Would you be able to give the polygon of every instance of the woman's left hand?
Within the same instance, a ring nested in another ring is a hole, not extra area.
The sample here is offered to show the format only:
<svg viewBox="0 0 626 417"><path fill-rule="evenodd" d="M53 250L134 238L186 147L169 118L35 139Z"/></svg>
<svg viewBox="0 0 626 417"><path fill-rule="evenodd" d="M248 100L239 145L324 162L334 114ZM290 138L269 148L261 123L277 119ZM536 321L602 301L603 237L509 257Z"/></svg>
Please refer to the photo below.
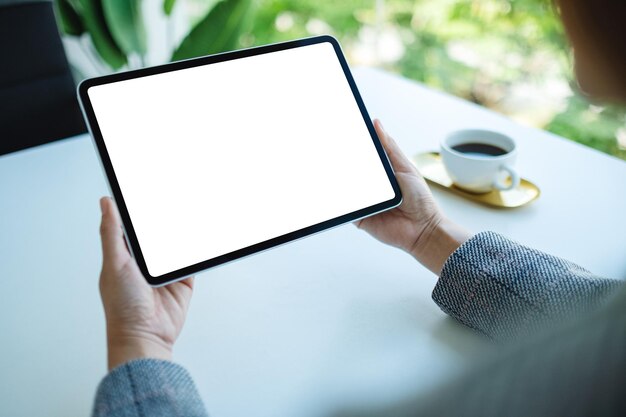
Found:
<svg viewBox="0 0 626 417"><path fill-rule="evenodd" d="M149 286L129 252L124 239L120 218L116 205L110 198L105 197L100 200L102 218L100 230L103 254L103 263L100 278L100 291L107 323L108 359L109 370L130 360L146 357L171 360L174 344L183 327L193 290L193 277L163 287L155 288Z"/></svg>

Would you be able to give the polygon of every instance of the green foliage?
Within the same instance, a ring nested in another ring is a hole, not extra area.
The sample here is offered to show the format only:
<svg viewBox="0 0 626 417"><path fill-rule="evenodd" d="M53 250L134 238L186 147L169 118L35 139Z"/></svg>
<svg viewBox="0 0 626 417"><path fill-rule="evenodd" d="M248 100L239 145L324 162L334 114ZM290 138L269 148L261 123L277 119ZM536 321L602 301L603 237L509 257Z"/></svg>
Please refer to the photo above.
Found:
<svg viewBox="0 0 626 417"><path fill-rule="evenodd" d="M617 107L600 107L592 105L583 97L575 94L568 102L566 110L556 116L545 129L554 133L563 136L606 153L626 160L626 150L619 147L615 137L618 130L624 127L626 120L624 109Z"/></svg>
<svg viewBox="0 0 626 417"><path fill-rule="evenodd" d="M66 35L79 36L87 32L101 60L115 71L127 65L129 56L136 55L143 59L147 52L147 36L142 13L142 0L54 0L58 24ZM171 60L185 59L234 49L238 47L241 34L250 22L254 10L253 5L254 0L221 0L211 8L205 16L201 18L190 32L174 51ZM175 0L163 0L163 11L166 16L170 16L175 4Z"/></svg>
<svg viewBox="0 0 626 417"><path fill-rule="evenodd" d="M79 36L85 31L84 26L81 18L70 1L68 0L55 0L53 4L55 12L61 31L66 34L74 36Z"/></svg>
<svg viewBox="0 0 626 417"><path fill-rule="evenodd" d="M357 16L363 13L373 14L371 8L374 4L374 0L369 1L357 0L329 1L319 0L262 0L256 14L252 31L253 43L257 45L278 42L311 35L306 26L313 18L326 23L330 27L332 32L337 34L344 39L356 36L363 23ZM280 31L276 29L276 20L281 15L287 16L294 21L291 27Z"/></svg>
<svg viewBox="0 0 626 417"><path fill-rule="evenodd" d="M479 103L489 105L485 100L487 95L481 91L487 83L492 91L509 86L520 81L541 78L542 74L538 72L533 57L541 55L548 56L560 65L562 71L566 71L568 63L567 47L561 27L554 15L550 3L540 0L510 1L502 0L480 1L461 0L444 2L421 1L415 10L411 30L414 35L414 41L407 44L407 51L398 66L399 71L405 75ZM487 65L483 62L469 65L455 57L449 49L456 45L471 51L483 60L493 61ZM507 58L517 62L513 64L505 64ZM431 11L435 6L437 11Z"/></svg>
<svg viewBox="0 0 626 417"><path fill-rule="evenodd" d="M196 14L190 17L195 26L173 52L171 60L179 60L249 46L271 43L328 32L340 40L349 58L357 46L384 55L388 46L377 45L376 40L387 34L401 42L402 52L375 64L490 108L512 114L504 105L516 90L531 88L536 96L550 96L548 85L574 86L569 47L552 1L540 0L216 0L184 0ZM140 10L141 0L55 0L55 9L61 31L72 36L89 35L100 57L113 69L119 69L127 65L127 56L146 54L145 32ZM626 159L626 151L617 144L617 131L626 132L626 108L592 106L573 86L569 97L561 91L562 102L554 104L546 117L540 118L533 124L618 157ZM165 15L170 16L177 0L163 0L162 7Z"/></svg>
<svg viewBox="0 0 626 417"><path fill-rule="evenodd" d="M249 22L252 9L252 0L223 0L216 4L204 18L200 20L178 47L170 60L174 61L231 50L237 47L240 34Z"/></svg>
<svg viewBox="0 0 626 417"><path fill-rule="evenodd" d="M113 69L118 69L124 66L127 62L126 56L122 51L113 38L105 20L104 13L102 6L102 1L96 0L80 0L77 8L85 25L85 29L89 34L93 42L95 48L104 61Z"/></svg>
<svg viewBox="0 0 626 417"><path fill-rule="evenodd" d="M171 13L176 2L176 0L164 0L163 5L163 10L165 14L169 16Z"/></svg>
<svg viewBox="0 0 626 417"><path fill-rule="evenodd" d="M125 54L137 53L142 55L146 53L147 42L146 35L141 8L141 0L107 0L103 2L103 10L107 25L112 35L117 44Z"/></svg>
<svg viewBox="0 0 626 417"><path fill-rule="evenodd" d="M431 1L421 0L415 8L416 16L422 16L422 23L412 28L416 34L415 41L409 44L405 55L398 63L397 70L407 76L489 107L498 105L498 101L506 98L499 95L522 83L540 85L549 76L545 72L559 70L561 79L568 79L573 86L572 62L567 41L561 24L552 2L540 0L482 0ZM542 127L547 130L613 155L626 159L626 152L618 146L615 133L626 125L626 109L617 107L604 108L592 105L572 87L573 93L566 101L565 110L557 113L552 120ZM450 44L462 44L475 51L488 51L480 56L487 57L492 56L493 62L488 65L469 66L450 55ZM435 16L427 10L429 6L439 8ZM555 64L551 68L540 64L541 61ZM515 64L507 63L506 59L512 57Z"/></svg>
<svg viewBox="0 0 626 417"><path fill-rule="evenodd" d="M350 45L363 43L363 30L389 32L401 39L404 50L400 57L392 61L384 61L378 64L413 79L496 110L510 97L511 91L533 85L539 94L550 95L543 87L555 80L566 86L573 83L572 62L566 37L552 1L540 0L387 0L383 2L375 0L262 0L251 35L245 38L248 45L270 43L313 34L307 27L311 21L317 19L328 25L328 31L339 39L350 56ZM595 107L573 89L571 96L565 98L564 106L554 104L554 117L550 121L550 112L545 119L534 125L626 160L626 151L619 147L616 138L617 130L626 128L626 109L617 107ZM469 57L459 57L459 50L469 53ZM288 21L288 25L280 25L281 21Z"/></svg>

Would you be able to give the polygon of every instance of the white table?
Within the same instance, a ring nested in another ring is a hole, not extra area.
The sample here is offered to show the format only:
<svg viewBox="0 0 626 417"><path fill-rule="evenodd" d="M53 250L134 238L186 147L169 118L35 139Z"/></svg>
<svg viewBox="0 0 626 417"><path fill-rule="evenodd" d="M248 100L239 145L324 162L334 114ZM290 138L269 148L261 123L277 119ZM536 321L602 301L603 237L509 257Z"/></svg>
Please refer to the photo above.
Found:
<svg viewBox="0 0 626 417"><path fill-rule="evenodd" d="M476 353L489 348L483 340L445 316L429 298L436 278L403 253L382 245L350 224L210 271L199 276L188 320L175 352L176 359L190 370L210 412L214 417L247 416L321 416L340 403L392 401L407 394L423 392L463 368ZM82 136L0 158L0 416L59 416L88 415L96 386L105 372L104 320L96 285L100 266L98 198L107 191L90 139ZM520 145L519 170L543 189L541 198L528 207L510 211L488 209L437 189L433 192L448 215L475 231L491 229L549 252L569 258L598 273L619 278L626 277L626 163L541 131L525 128L487 110L375 69L360 69L354 72L371 116L381 118L407 154L436 149L439 139L452 129L474 127L495 129L514 136Z"/></svg>

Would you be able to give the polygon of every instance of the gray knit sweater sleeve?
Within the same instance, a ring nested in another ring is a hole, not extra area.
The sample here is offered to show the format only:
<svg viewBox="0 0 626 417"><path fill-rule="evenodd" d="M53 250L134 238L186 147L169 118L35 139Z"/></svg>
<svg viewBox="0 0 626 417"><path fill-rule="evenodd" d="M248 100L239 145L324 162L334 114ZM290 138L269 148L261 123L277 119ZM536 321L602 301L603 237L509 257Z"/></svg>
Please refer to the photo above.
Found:
<svg viewBox="0 0 626 417"><path fill-rule="evenodd" d="M598 306L620 285L620 281L595 276L586 270L570 262L519 244L492 232L481 232L471 238L455 251L446 262L432 295L434 300L444 311L464 324L494 339L504 340L513 338L523 333L533 333L548 322L577 314L585 314Z"/></svg>
<svg viewBox="0 0 626 417"><path fill-rule="evenodd" d="M148 416L152 417L167 416L206 417L207 415L193 381L187 371L181 366L171 362L154 359L140 359L128 362L114 369L103 379L98 388L92 414L93 417L141 417Z"/></svg>
<svg viewBox="0 0 626 417"><path fill-rule="evenodd" d="M495 339L509 339L523 331L532 332L552 319L590 311L602 303L620 286L620 282L595 276L572 263L513 242L495 233L483 232L471 238L452 254L446 263L433 293L433 299L443 310L463 323ZM190 376L182 367L170 362L152 359L142 359L129 362L111 371L99 385L93 411L93 417L186 416L207 416L206 411ZM585 340L598 340L598 346L607 346L606 331L601 338L586 337ZM576 345L563 336L560 341L567 341L560 352ZM459 393L459 403L468 408L468 401L462 401ZM611 363L623 363L623 358L618 358ZM481 383L495 380L491 378L480 379ZM526 357L536 358L531 350ZM521 364L521 360L514 360L512 364ZM589 329L600 329L597 324ZM544 398L542 404L551 404ZM576 331L573 335L580 335L582 331ZM539 369L549 369L543 364ZM508 393L501 398L511 398ZM619 316L611 313L612 319ZM570 364L562 369L571 369ZM458 392L468 391L465 387ZM496 415L508 415L504 412Z"/></svg>

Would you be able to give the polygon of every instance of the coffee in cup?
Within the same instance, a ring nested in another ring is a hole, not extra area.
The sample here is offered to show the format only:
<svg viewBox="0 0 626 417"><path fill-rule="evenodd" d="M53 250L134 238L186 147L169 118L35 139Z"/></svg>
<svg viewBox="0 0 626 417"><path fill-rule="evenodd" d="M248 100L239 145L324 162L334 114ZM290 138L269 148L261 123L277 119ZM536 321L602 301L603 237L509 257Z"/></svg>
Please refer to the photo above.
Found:
<svg viewBox="0 0 626 417"><path fill-rule="evenodd" d="M472 129L470 130L462 130L451 133L441 142L441 156L445 167L455 186L471 192L480 193L488 192L495 188L499 190L508 190L518 187L520 180L519 173L513 168L517 155L516 145L514 140L508 136L496 132L485 130Z"/></svg>

